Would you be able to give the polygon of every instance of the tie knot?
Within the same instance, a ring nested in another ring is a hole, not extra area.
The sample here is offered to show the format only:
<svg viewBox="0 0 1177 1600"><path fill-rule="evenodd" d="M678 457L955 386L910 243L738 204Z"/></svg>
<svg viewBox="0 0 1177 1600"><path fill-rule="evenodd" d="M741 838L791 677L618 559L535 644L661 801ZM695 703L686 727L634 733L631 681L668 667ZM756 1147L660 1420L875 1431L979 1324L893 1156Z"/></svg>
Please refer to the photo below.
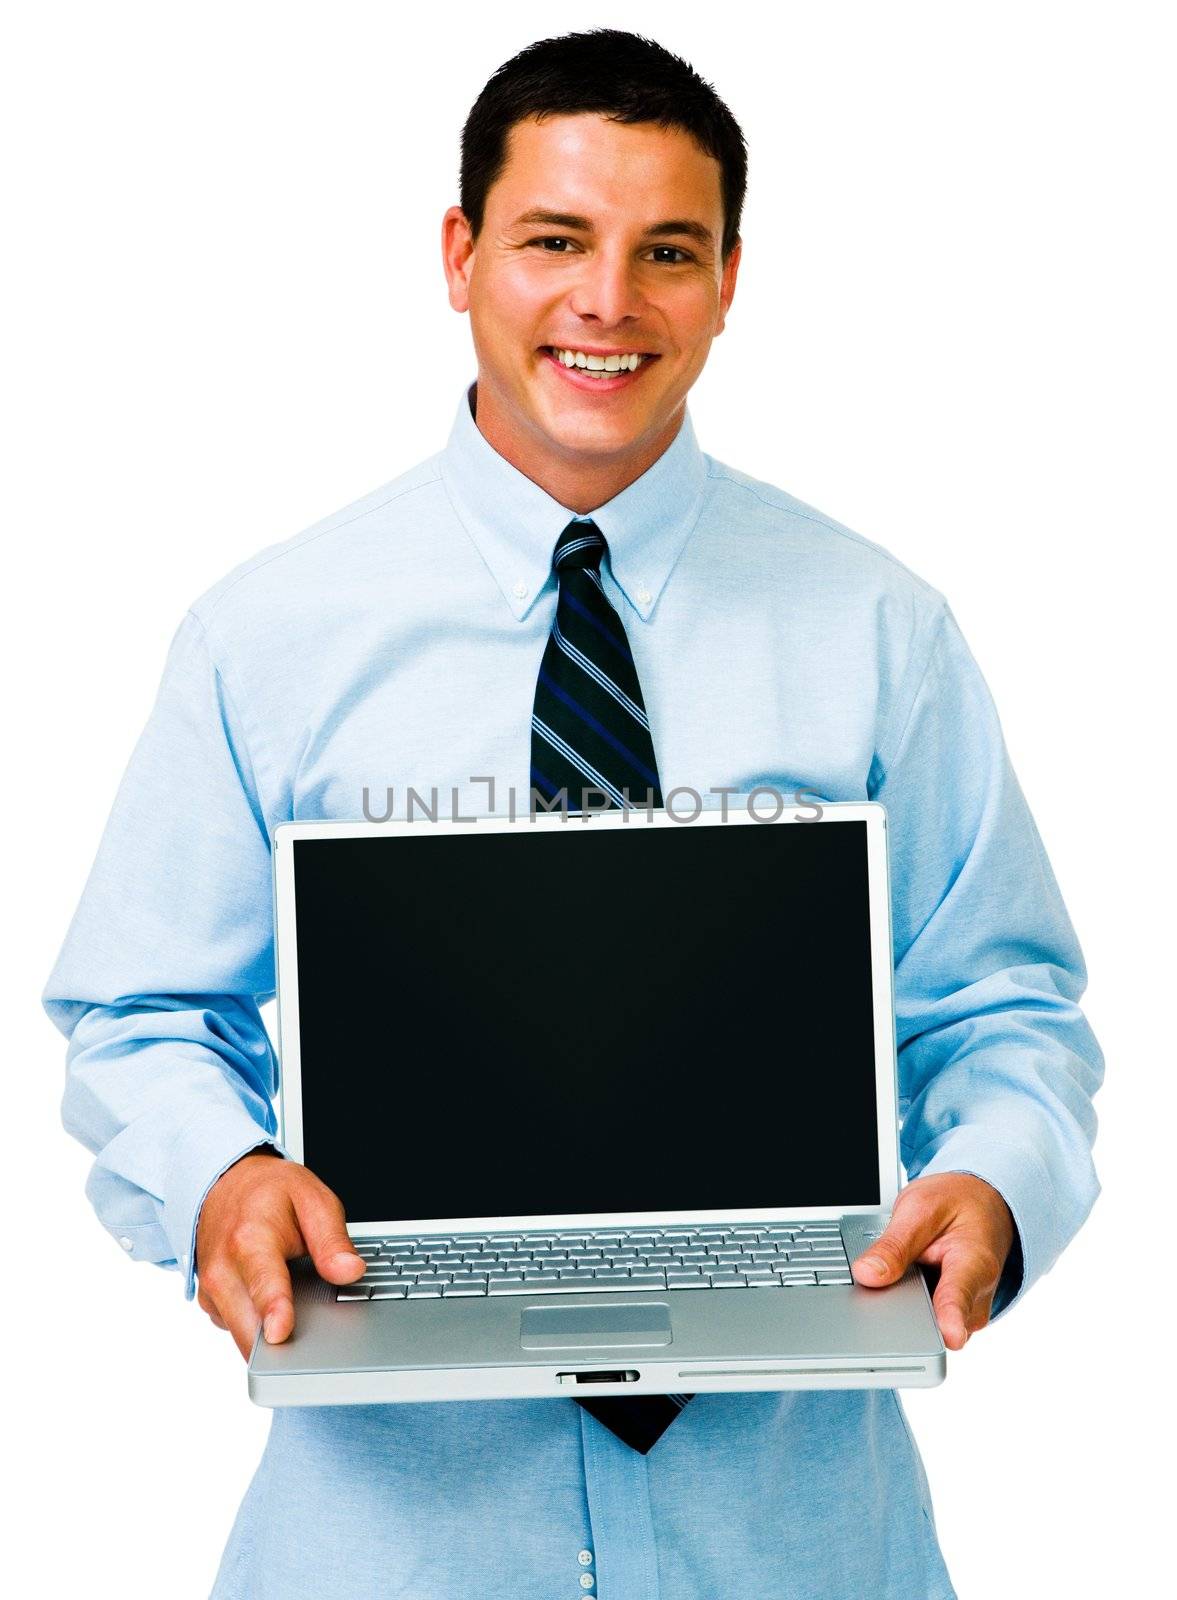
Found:
<svg viewBox="0 0 1177 1600"><path fill-rule="evenodd" d="M557 542L552 564L559 575L571 570L599 570L601 559L606 547L604 536L592 521L574 520L565 528Z"/></svg>

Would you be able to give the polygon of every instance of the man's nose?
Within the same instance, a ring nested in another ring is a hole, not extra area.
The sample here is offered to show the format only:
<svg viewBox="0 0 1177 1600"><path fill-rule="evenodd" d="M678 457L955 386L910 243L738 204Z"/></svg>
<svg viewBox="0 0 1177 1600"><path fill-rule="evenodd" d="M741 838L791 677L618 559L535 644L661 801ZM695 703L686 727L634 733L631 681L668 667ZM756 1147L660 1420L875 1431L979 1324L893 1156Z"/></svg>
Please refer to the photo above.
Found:
<svg viewBox="0 0 1177 1600"><path fill-rule="evenodd" d="M571 307L577 315L610 327L640 316L645 305L638 278L638 265L628 256L599 251L586 259L571 296Z"/></svg>

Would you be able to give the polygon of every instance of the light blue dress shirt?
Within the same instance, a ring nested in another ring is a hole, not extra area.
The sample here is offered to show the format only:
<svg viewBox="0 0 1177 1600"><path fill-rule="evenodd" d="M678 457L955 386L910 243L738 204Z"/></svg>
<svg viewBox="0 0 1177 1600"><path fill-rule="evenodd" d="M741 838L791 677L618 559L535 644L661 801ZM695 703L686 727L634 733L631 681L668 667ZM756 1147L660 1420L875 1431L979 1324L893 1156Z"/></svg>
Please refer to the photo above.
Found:
<svg viewBox="0 0 1177 1600"><path fill-rule="evenodd" d="M403 816L408 787L457 796L462 814L488 810L487 776L527 796L533 689L557 604L551 552L571 513L499 455L477 429L470 386L443 452L297 536L249 559L197 600L176 631L155 705L121 783L98 855L44 996L48 1013L69 1040L63 1121L96 1155L86 1190L104 1226L130 1256L177 1269L192 1296L195 1226L204 1194L226 1166L260 1142L276 1142L276 1060L257 1008L273 994L271 830L288 819L360 819L368 805ZM991 698L944 598L882 549L791 497L700 452L688 412L673 443L645 474L591 515L609 542L602 580L632 643L664 788L809 790L829 801L877 799L889 810L903 1157L909 1175L960 1170L986 1178L1009 1202L1020 1242L998 1300L1002 1314L1048 1268L1082 1223L1099 1190L1091 1159L1102 1054L1078 1005L1086 980L1081 951L1006 751ZM409 1596L430 1600L565 1600L599 1593L606 1600L941 1600L954 1592L937 1544L925 1476L898 1398L890 1391L699 1395L645 1458L567 1399L277 1410L262 1461L233 1527L213 1594L220 1600Z"/></svg>

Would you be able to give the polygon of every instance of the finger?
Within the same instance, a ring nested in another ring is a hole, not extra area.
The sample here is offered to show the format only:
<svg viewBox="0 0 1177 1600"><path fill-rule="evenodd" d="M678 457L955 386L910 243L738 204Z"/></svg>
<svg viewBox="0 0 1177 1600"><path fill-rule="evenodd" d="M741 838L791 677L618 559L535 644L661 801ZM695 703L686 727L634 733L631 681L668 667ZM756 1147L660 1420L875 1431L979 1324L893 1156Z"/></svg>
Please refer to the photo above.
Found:
<svg viewBox="0 0 1177 1600"><path fill-rule="evenodd" d="M239 1262L239 1272L257 1317L261 1319L264 1337L268 1343L280 1343L288 1337L294 1326L293 1296L290 1277L284 1256L274 1243L256 1248Z"/></svg>
<svg viewBox="0 0 1177 1600"><path fill-rule="evenodd" d="M852 1264L852 1270L857 1280L866 1286L881 1286L897 1281L911 1264L939 1235L945 1222L945 1209L942 1200L922 1198L918 1190L913 1187L904 1191L897 1202L891 1221L886 1229Z"/></svg>
<svg viewBox="0 0 1177 1600"><path fill-rule="evenodd" d="M217 1328L223 1331L227 1331L227 1326L217 1310L215 1304L203 1288L198 1292L197 1299L199 1305Z"/></svg>
<svg viewBox="0 0 1177 1600"><path fill-rule="evenodd" d="M316 1182L299 1189L293 1198L298 1222L308 1251L320 1275L332 1282L343 1284L355 1281L365 1269L365 1262L356 1252L347 1233L344 1209L337 1196L323 1184Z"/></svg>
<svg viewBox="0 0 1177 1600"><path fill-rule="evenodd" d="M956 1350L962 1349L969 1335L969 1321L973 1308L973 1295L961 1275L946 1264L942 1270L940 1279L933 1297L933 1309L943 1338L948 1348Z"/></svg>
<svg viewBox="0 0 1177 1600"><path fill-rule="evenodd" d="M946 1342L953 1349L961 1349L969 1336L986 1322L1000 1275L1000 1265L990 1249L976 1240L952 1238L944 1254L940 1280L933 1295L933 1307Z"/></svg>
<svg viewBox="0 0 1177 1600"><path fill-rule="evenodd" d="M226 1259L222 1258L202 1273L202 1286L212 1301L223 1324L230 1333L243 1359L249 1360L260 1319L245 1284L233 1266Z"/></svg>
<svg viewBox="0 0 1177 1600"><path fill-rule="evenodd" d="M977 1296L974 1300L969 1326L970 1334L979 1331L987 1325L990 1319L992 1307L993 1293Z"/></svg>

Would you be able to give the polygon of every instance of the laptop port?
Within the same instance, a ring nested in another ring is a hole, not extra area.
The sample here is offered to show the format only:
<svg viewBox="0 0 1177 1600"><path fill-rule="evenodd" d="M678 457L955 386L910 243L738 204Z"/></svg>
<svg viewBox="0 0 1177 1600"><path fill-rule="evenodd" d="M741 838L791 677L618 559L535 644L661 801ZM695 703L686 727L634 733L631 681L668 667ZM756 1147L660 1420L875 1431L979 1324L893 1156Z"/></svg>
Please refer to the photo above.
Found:
<svg viewBox="0 0 1177 1600"><path fill-rule="evenodd" d="M640 1376L639 1372L632 1370L590 1370L582 1372L561 1372L557 1374L557 1381L563 1384L624 1383L637 1381Z"/></svg>

